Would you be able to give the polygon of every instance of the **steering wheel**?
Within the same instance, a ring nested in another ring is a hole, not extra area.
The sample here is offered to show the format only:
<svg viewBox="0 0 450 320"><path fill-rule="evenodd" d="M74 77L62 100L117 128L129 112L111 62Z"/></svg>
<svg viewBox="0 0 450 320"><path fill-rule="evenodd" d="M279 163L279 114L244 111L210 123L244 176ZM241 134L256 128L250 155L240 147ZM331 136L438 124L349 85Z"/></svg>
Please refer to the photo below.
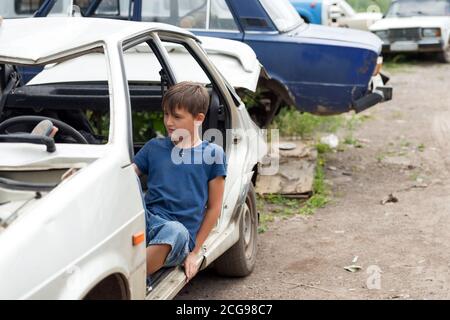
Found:
<svg viewBox="0 0 450 320"><path fill-rule="evenodd" d="M7 130L13 127L20 127L20 129L26 132L31 132L34 127L40 122L44 120L50 120L59 130L57 134L66 135L74 139L76 143L83 144L88 144L88 142L84 136L78 131L76 129L64 122L53 118L40 116L19 116L8 119L0 123L0 134L9 134L14 133ZM22 129L25 127L26 131Z"/></svg>

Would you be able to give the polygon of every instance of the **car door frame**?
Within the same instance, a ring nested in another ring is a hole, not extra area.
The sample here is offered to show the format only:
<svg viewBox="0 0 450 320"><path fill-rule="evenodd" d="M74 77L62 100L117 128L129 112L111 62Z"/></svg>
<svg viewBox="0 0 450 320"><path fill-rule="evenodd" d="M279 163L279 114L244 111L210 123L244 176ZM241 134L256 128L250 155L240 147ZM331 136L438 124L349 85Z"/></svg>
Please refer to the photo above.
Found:
<svg viewBox="0 0 450 320"><path fill-rule="evenodd" d="M224 199L222 205L221 215L219 221L204 243L202 261L200 268L202 269L232 246L239 238L239 221L240 209L239 201L245 201L241 195L245 186L244 179L248 179L248 175L243 175L243 171L246 169L247 161L241 159L247 159L248 153L248 140L244 138L235 143L226 143L226 154L235 167L232 171L228 170L225 186ZM131 39L124 40L125 45L120 45L120 54L122 62L123 84L125 91L129 90L124 71L124 62L123 52L127 48L153 39L155 54L158 50L157 57L162 67L171 70L170 58L162 43L163 41L176 42L184 45L210 79L215 89L223 100L229 112L231 128L241 128L245 130L238 108L246 108L242 105L236 106L229 89L217 69L210 61L205 51L199 45L196 37L165 30L155 30L149 33L142 33ZM172 281L174 283L165 285L163 294L167 297L171 297L181 289L179 281ZM127 121L128 131L132 130L131 115L131 104L128 96L127 111L129 115ZM130 131L127 140L128 148L132 148L133 143ZM170 72L173 83L177 83L176 73ZM235 137L231 134L228 141L234 141ZM209 259L204 259L205 251L209 254ZM179 272L175 270L173 275Z"/></svg>
<svg viewBox="0 0 450 320"><path fill-rule="evenodd" d="M227 176L225 183L224 197L222 207L222 212L216 231L223 230L229 224L233 217L234 210L238 204L238 195L242 186L242 173L246 162L238 159L245 159L242 153L242 149L246 150L247 139L242 139L235 143L234 132L227 130L227 136L225 137L225 152L229 160ZM238 106L235 104L230 92L216 68L209 59L206 53L198 44L194 39L186 39L185 44L193 57L209 78L213 84L214 90L216 90L228 109L230 120L229 126L234 129L239 128L244 129L238 111ZM235 168L232 166L238 166Z"/></svg>

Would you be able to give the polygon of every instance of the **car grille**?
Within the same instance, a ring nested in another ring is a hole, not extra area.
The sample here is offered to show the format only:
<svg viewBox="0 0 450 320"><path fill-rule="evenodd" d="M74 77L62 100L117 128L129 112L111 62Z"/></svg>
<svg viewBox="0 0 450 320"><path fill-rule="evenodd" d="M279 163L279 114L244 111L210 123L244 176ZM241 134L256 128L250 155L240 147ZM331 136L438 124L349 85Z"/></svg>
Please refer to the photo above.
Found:
<svg viewBox="0 0 450 320"><path fill-rule="evenodd" d="M389 32L389 38L391 42L394 41L405 41L405 40L409 41L413 40L414 41L420 40L420 28L408 28L406 29L391 29Z"/></svg>

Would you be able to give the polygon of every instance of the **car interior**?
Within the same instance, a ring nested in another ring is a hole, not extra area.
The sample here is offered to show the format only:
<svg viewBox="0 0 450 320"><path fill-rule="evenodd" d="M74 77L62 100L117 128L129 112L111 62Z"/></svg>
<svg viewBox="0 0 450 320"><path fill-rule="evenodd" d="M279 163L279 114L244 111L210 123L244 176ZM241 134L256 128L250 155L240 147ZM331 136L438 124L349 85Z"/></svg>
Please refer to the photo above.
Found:
<svg viewBox="0 0 450 320"><path fill-rule="evenodd" d="M56 143L77 143L100 144L107 143L109 128L109 103L108 84L104 82L62 83L31 85L20 86L16 78L18 74L14 67L2 65L3 74L0 81L2 96L0 102L0 135L16 133L29 133L41 120L50 119L60 130L54 139ZM135 83L129 82L129 89L133 121L134 151L136 152L150 139L155 137L159 134L165 135L165 131L162 121L162 94L168 87L159 83ZM210 106L202 127L202 133L211 128L219 129L226 138L226 130L230 125L227 109L225 108L221 98L213 86L207 87L210 97ZM14 86L14 90L8 88Z"/></svg>

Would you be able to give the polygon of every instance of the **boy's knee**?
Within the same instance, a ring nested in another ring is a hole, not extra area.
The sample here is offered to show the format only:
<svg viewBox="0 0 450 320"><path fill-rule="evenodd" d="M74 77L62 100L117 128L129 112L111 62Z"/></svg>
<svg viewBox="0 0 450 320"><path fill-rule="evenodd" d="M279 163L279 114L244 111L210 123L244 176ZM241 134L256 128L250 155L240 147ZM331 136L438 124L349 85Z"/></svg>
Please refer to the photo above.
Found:
<svg viewBox="0 0 450 320"><path fill-rule="evenodd" d="M185 241L189 241L189 233L185 226L179 222L175 221L171 221L167 222L166 226L171 234L175 234L177 237L177 241L183 242Z"/></svg>
<svg viewBox="0 0 450 320"><path fill-rule="evenodd" d="M167 257L165 262L165 266L173 266L180 265L184 260L188 251L188 247L190 239L189 233L185 226L180 223L176 221L169 221L164 226L165 230L164 231L167 235L167 242L171 243L172 249Z"/></svg>

